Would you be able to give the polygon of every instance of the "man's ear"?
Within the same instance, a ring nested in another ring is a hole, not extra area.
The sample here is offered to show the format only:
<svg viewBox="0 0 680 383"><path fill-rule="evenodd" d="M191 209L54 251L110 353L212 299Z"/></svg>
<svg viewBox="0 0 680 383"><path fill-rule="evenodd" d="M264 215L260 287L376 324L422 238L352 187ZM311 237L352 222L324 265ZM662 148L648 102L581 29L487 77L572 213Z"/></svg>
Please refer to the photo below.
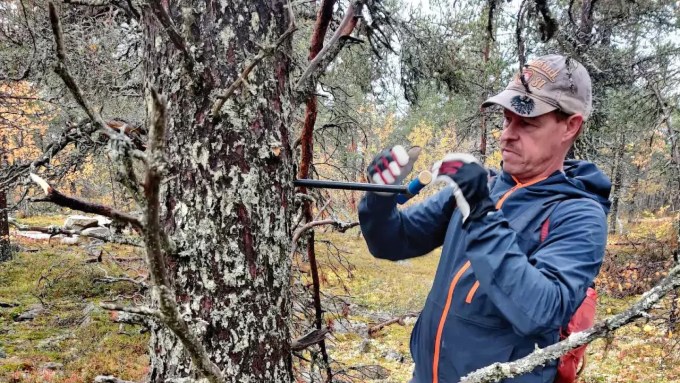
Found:
<svg viewBox="0 0 680 383"><path fill-rule="evenodd" d="M575 114L568 117L566 121L567 129L565 133L564 140L573 143L581 132L584 120L582 114Z"/></svg>

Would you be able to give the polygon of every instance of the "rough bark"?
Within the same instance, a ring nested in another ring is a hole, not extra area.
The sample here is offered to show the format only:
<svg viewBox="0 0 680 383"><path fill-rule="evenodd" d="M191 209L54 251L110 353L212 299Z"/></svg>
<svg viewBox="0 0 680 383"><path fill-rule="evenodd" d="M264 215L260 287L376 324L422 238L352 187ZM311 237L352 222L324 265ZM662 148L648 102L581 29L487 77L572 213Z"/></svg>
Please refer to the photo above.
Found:
<svg viewBox="0 0 680 383"><path fill-rule="evenodd" d="M11 245L9 235L9 223L7 207L7 194L4 189L0 191L0 263L9 260L12 256Z"/></svg>
<svg viewBox="0 0 680 383"><path fill-rule="evenodd" d="M174 251L165 255L169 284L173 289L183 319L202 342L211 358L229 382L288 382L292 380L292 366L289 339L289 283L293 169L288 133L291 112L288 51L291 43L284 42L274 54L263 59L251 72L246 83L226 101L218 113L210 116L214 98L237 79L241 66L258 53L259 47L276 41L289 25L285 1L226 0L204 3L183 0L171 2L166 10L196 63L191 74L185 64L186 54L173 43L149 9L144 9L143 20L146 51L145 76L148 83L168 98L169 106L166 149L166 181L161 187L161 224L173 243ZM198 376L179 340L162 326L152 331L150 382L169 382Z"/></svg>

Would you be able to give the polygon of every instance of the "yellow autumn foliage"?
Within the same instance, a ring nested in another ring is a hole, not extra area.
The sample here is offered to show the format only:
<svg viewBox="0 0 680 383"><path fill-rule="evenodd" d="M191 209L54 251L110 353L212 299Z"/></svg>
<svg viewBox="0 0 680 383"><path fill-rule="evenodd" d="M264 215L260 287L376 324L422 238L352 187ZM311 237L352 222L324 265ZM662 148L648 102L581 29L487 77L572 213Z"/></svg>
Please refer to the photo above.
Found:
<svg viewBox="0 0 680 383"><path fill-rule="evenodd" d="M39 156L42 152L40 144L47 131L46 119L44 109L36 100L36 93L26 81L10 85L0 83L0 94L6 95L0 103L0 149L5 155L4 159L9 164L25 161Z"/></svg>
<svg viewBox="0 0 680 383"><path fill-rule="evenodd" d="M48 134L49 122L53 117L52 112L40 101L37 93L29 82L20 82L13 84L0 84L0 94L5 96L0 103L0 152L4 154L4 160L7 165L31 162L39 157L43 152L43 148L49 144ZM55 187L68 194L85 198L102 203L112 203L110 172L106 167L107 158L94 158L88 157L78 163L60 179L51 181ZM56 167L64 164L65 159L72 155L76 149L72 146L68 146L60 152L58 156L51 160L51 164Z"/></svg>

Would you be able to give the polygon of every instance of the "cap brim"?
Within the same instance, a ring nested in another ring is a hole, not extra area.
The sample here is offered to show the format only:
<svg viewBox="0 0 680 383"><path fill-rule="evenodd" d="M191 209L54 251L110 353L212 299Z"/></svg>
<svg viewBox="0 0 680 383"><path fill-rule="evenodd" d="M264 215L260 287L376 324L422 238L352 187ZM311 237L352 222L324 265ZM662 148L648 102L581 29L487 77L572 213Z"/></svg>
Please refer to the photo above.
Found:
<svg viewBox="0 0 680 383"><path fill-rule="evenodd" d="M536 117L558 109L558 108L537 98L533 97L529 94L510 89L506 89L500 93L488 99L482 103L482 107L485 108L494 105L499 105L519 115L526 117Z"/></svg>

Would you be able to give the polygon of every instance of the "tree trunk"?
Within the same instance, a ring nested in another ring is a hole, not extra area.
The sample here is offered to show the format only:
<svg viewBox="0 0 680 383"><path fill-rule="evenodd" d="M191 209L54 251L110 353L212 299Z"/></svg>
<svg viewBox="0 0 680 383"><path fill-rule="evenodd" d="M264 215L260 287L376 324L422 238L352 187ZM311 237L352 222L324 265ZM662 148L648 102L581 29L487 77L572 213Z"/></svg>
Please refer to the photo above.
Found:
<svg viewBox="0 0 680 383"><path fill-rule="evenodd" d="M617 139L618 143L615 155L615 163L613 173L613 177L614 181L612 187L612 202L609 219L610 221L608 230L610 234L616 232L618 216L619 214L619 203L622 195L623 181L623 175L625 143L625 136L624 129L620 129Z"/></svg>
<svg viewBox="0 0 680 383"><path fill-rule="evenodd" d="M284 42L276 53L263 59L250 74L247 80L225 103L220 113L212 119L209 114L216 95L229 87L263 46L271 45L289 27L285 0L223 0L219 2L196 2L189 0L163 1L179 33L185 40L189 51L195 52L196 63L193 75L187 72L183 56L147 8L143 18L146 51L145 79L169 99L167 141L167 178L161 189L164 210L161 221L177 250L165 259L181 314L204 344L214 362L223 372L229 382L291 382L292 365L289 341L289 297L291 223L293 208L293 163L288 129L291 118L291 95L289 76L290 41ZM174 382L197 376L180 342L165 328L153 329L150 344L151 363L150 382Z"/></svg>
<svg viewBox="0 0 680 383"><path fill-rule="evenodd" d="M6 190L0 190L0 262L2 262L10 260L12 256L11 245L9 235L9 224L7 206L7 194Z"/></svg>

